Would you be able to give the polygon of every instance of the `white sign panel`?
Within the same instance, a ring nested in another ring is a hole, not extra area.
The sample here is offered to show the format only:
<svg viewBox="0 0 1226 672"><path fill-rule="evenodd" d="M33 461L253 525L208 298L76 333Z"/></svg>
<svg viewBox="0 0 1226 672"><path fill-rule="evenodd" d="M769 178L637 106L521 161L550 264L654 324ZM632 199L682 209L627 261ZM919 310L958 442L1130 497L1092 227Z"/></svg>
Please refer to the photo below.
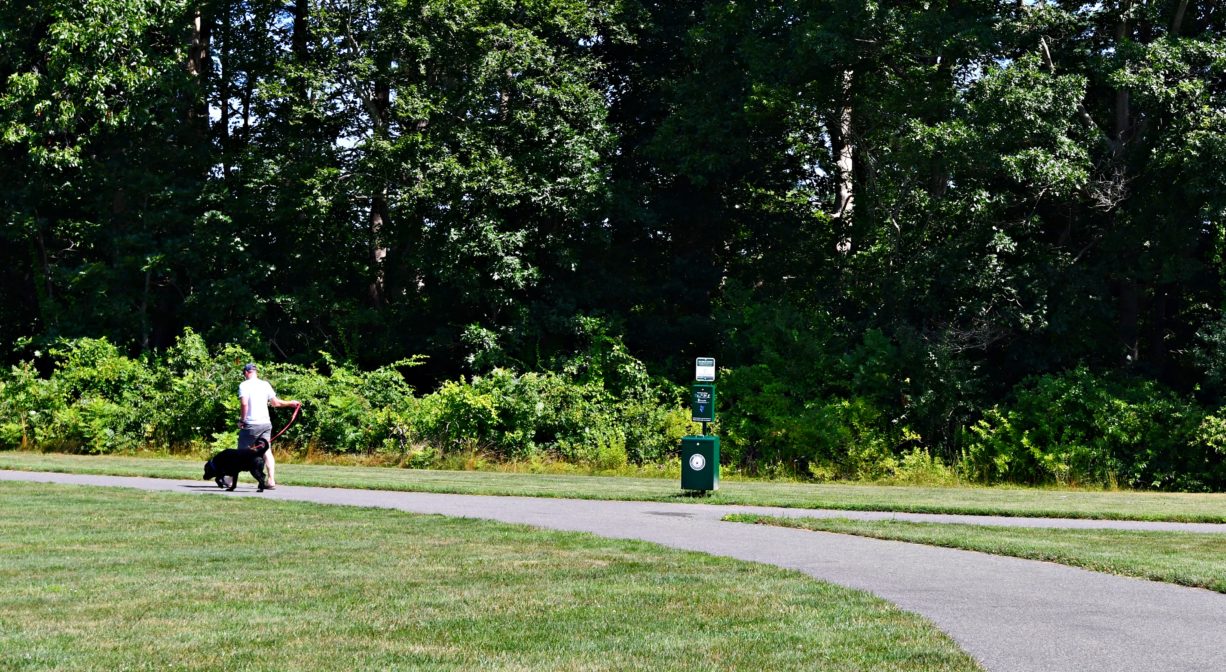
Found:
<svg viewBox="0 0 1226 672"><path fill-rule="evenodd" d="M695 380L698 382L713 382L715 379L715 358L696 358Z"/></svg>

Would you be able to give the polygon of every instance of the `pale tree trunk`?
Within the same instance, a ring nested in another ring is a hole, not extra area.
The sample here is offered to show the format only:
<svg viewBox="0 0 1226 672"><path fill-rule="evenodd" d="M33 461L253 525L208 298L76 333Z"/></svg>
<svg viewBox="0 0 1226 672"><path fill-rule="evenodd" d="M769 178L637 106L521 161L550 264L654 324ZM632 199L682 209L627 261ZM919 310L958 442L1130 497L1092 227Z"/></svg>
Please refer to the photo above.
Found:
<svg viewBox="0 0 1226 672"><path fill-rule="evenodd" d="M854 209L854 143L852 139L853 127L853 112L851 102L851 88L853 81L853 71L847 70L841 74L839 82L840 93L833 117L827 125L831 144L831 149L836 168L834 217L842 228L843 236L838 245L838 251L845 253L851 250L852 245L850 225Z"/></svg>
<svg viewBox="0 0 1226 672"><path fill-rule="evenodd" d="M242 101L243 107L242 140L243 138L244 148L250 145L251 139L250 133L251 111L253 97L254 93L253 88L254 84L252 78L248 76L245 82Z"/></svg>
<svg viewBox="0 0 1226 672"><path fill-rule="evenodd" d="M230 82L232 77L231 66L232 18L228 9L223 16L221 28L222 43L219 60L220 68L218 75L218 86L220 102L220 115L219 125L222 167L223 175L226 183L230 183L232 143L230 129L231 107L231 91Z"/></svg>
<svg viewBox="0 0 1226 672"><path fill-rule="evenodd" d="M371 303L376 307L382 307L386 300L386 274L385 261L388 254L388 248L386 244L386 228L388 221L387 186L382 184L372 198L370 214L370 232L372 244L372 264L373 276L369 291ZM375 135L382 138L387 138L390 109L390 87L381 72L374 86L373 106L375 113L373 117Z"/></svg>
<svg viewBox="0 0 1226 672"><path fill-rule="evenodd" d="M207 87L211 66L210 57L211 23L202 13L200 9L196 9L193 15L191 41L186 66L189 73L196 78L199 84L200 96L188 107L188 122L195 128L207 133L209 123L207 97Z"/></svg>

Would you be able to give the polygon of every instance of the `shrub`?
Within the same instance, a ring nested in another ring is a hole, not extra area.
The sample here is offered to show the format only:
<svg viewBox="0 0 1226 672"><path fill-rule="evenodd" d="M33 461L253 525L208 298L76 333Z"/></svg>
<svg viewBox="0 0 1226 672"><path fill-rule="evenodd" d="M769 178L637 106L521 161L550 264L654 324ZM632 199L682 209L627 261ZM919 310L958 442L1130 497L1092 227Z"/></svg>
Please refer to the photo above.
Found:
<svg viewBox="0 0 1226 672"><path fill-rule="evenodd" d="M481 450L500 460L529 460L542 455L602 470L617 470L631 463L661 462L674 456L682 435L693 429L678 404L679 390L650 379L641 365L621 358L612 377L602 373L607 359L582 366L574 360L562 363L563 372L518 372L499 368L470 379L450 382L420 400L412 422L418 436L445 453ZM616 387L606 386L606 380L616 380Z"/></svg>
<svg viewBox="0 0 1226 672"><path fill-rule="evenodd" d="M153 422L152 412L160 398L155 375L147 363L128 358L105 339L80 338L60 341L50 352L56 362L52 376L53 388L60 396L61 404L57 404L47 431L40 442L61 450L103 453L139 447L151 438Z"/></svg>
<svg viewBox="0 0 1226 672"><path fill-rule="evenodd" d="M958 484L960 480L957 471L923 448L913 448L903 454L892 474L880 480L891 484L925 486L949 486Z"/></svg>
<svg viewBox="0 0 1226 672"><path fill-rule="evenodd" d="M235 345L228 344L211 353L202 338L189 327L155 363L156 385L159 399L148 410L152 427L152 445L158 448L173 449L189 448L216 432L226 430L236 438L223 447L235 446L237 433L235 429L239 406L236 391L241 378L238 372L242 364L251 359L250 353Z"/></svg>
<svg viewBox="0 0 1226 672"><path fill-rule="evenodd" d="M484 394L462 380L446 383L434 393L425 397L417 407L413 420L414 427L421 436L438 447L441 453L468 451L483 448L493 449L494 432L499 422L494 399L488 394Z"/></svg>
<svg viewBox="0 0 1226 672"><path fill-rule="evenodd" d="M284 443L316 447L335 452L367 452L375 450L407 452L409 448L409 427L414 405L413 389L405 380L399 369L420 365L420 358L411 358L394 362L369 372L362 372L350 365L337 362L328 353L320 353L324 374L318 368L272 362L262 368L261 375L272 383L280 398L300 400L304 403L301 419L283 436Z"/></svg>
<svg viewBox="0 0 1226 672"><path fill-rule="evenodd" d="M914 435L888 421L884 413L872 399L858 396L847 398L823 394L813 387L789 385L764 364L724 371L722 390L720 429L730 446L729 457L752 472L776 463L788 464L794 475L821 480L857 478L877 479L889 475L898 466L894 451Z"/></svg>
<svg viewBox="0 0 1226 672"><path fill-rule="evenodd" d="M31 361L11 367L7 375L0 376L0 448L28 448L40 444L49 437L48 432L56 415L64 409L64 403L55 381L40 378Z"/></svg>
<svg viewBox="0 0 1226 672"><path fill-rule="evenodd" d="M968 476L986 482L1001 482L1112 485L1116 483L1138 488L1198 490L1216 486L1222 456L1197 439L1198 434L1212 437L1214 426L1204 424L1204 415L1195 405L1154 382L1113 376L1097 376L1083 366L1065 373L1032 378L1019 385L1009 406L992 408L970 428L970 438L960 465Z"/></svg>

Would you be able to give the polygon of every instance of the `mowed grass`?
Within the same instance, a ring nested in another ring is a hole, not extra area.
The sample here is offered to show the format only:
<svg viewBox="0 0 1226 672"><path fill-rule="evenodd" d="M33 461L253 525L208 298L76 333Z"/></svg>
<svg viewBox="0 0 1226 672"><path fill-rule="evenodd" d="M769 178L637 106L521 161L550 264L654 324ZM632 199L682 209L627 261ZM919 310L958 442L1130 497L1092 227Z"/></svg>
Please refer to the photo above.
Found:
<svg viewBox="0 0 1226 672"><path fill-rule="evenodd" d="M704 503L908 512L1226 523L1226 494L1176 493L1018 488L876 486L853 484L812 484L725 479L716 493L697 499L682 494L678 481L670 479L488 472L415 470L383 467L363 467L278 463L277 478L279 484L447 493L652 501L695 501ZM77 455L0 451L0 469L192 479L200 478L202 460Z"/></svg>
<svg viewBox="0 0 1226 672"><path fill-rule="evenodd" d="M859 521L844 519L785 518L736 514L724 518L731 521L772 525L919 543L1058 563L1098 571L1226 592L1226 534L1111 530L1062 529L923 523L896 521Z"/></svg>
<svg viewBox="0 0 1226 672"><path fill-rule="evenodd" d="M832 586L783 569L629 542L480 521L359 508L262 501L219 494L195 495L11 482L0 484L0 669L5 670L495 670L980 670L977 664L926 621L864 593Z"/></svg>

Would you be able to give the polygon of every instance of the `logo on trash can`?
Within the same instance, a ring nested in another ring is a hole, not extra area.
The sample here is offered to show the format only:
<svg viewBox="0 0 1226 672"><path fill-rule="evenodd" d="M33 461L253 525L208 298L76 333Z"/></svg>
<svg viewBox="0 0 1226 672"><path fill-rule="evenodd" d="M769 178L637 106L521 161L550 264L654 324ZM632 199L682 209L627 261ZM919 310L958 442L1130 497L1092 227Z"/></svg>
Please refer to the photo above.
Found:
<svg viewBox="0 0 1226 672"><path fill-rule="evenodd" d="M704 455L695 453L689 459L689 465L692 470L697 471L701 471L706 465L706 460Z"/></svg>

